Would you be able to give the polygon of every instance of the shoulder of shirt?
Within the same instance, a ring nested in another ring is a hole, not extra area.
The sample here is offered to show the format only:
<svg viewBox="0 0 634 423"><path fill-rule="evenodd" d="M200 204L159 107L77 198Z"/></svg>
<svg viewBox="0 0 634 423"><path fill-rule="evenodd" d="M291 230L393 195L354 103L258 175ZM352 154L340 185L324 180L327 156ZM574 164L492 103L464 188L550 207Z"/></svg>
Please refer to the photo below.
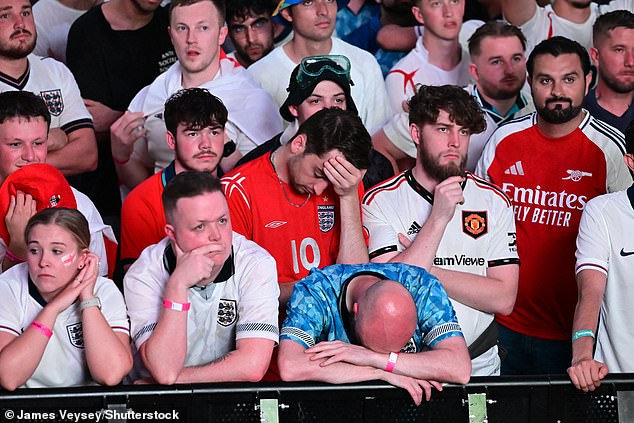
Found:
<svg viewBox="0 0 634 423"><path fill-rule="evenodd" d="M98 210L90 198L80 191L72 187L71 188L75 197L76 202L77 206L77 210L80 211L83 215L87 217L92 214L99 214ZM88 220L90 224L90 219L88 219Z"/></svg>
<svg viewBox="0 0 634 423"><path fill-rule="evenodd" d="M160 241L145 248L141 253L139 257L129 268L124 278L124 285L128 276L134 276L137 278L142 278L149 274L164 271L163 260L163 255L168 242L169 242L169 238L165 237Z"/></svg>
<svg viewBox="0 0 634 423"><path fill-rule="evenodd" d="M269 67L271 63L277 63L284 58L285 54L282 49L283 49L283 45L280 45L272 50L265 56L248 67L246 70L249 74L254 75L259 75Z"/></svg>
<svg viewBox="0 0 634 423"><path fill-rule="evenodd" d="M138 202L146 202L154 200L146 197L147 195L155 192L156 184L162 184L161 180L162 172L158 172L143 181L138 185L134 188L130 192L126 197L123 204L134 204Z"/></svg>
<svg viewBox="0 0 634 423"><path fill-rule="evenodd" d="M622 191L613 192L600 195L591 199L587 202L583 212L589 211L587 210L600 212L605 209L608 208L612 209L614 202L619 201L623 201L627 202L627 206L631 208L627 195L626 190L620 190Z"/></svg>
<svg viewBox="0 0 634 423"><path fill-rule="evenodd" d="M467 181L469 181L478 189L488 193L495 201L503 201L507 208L512 206L511 202L507 195L496 185L483 179L476 175L468 171L466 174Z"/></svg>
<svg viewBox="0 0 634 423"><path fill-rule="evenodd" d="M32 72L36 72L40 69L44 69L48 71L54 70L58 72L70 74L72 75L70 71L67 66L63 63L51 57L46 56L46 57L39 56L32 54L28 56L32 65L31 70Z"/></svg>
<svg viewBox="0 0 634 423"><path fill-rule="evenodd" d="M413 49L395 63L386 76L386 78L394 73L407 72L418 70L421 66L425 64L420 58L415 49Z"/></svg>
<svg viewBox="0 0 634 423"><path fill-rule="evenodd" d="M513 134L527 129L534 126L536 113L535 112L507 121L498 126L489 139L498 143L503 139Z"/></svg>
<svg viewBox="0 0 634 423"><path fill-rule="evenodd" d="M625 146L625 138L623 133L617 129L605 122L595 118L588 113L588 118L580 125L580 129L588 138L602 149L607 148L616 148L622 155L626 153Z"/></svg>
<svg viewBox="0 0 634 423"><path fill-rule="evenodd" d="M402 172L376 185L367 191L364 195L362 201L362 205L368 206L372 203L374 199L383 194L385 194L395 190L403 183L407 183L405 172Z"/></svg>
<svg viewBox="0 0 634 423"><path fill-rule="evenodd" d="M355 59L360 60L376 62L375 57L367 51L360 48L344 41L338 38L332 38L333 44L333 52L342 53L349 58L352 63ZM354 63L351 64L354 66Z"/></svg>
<svg viewBox="0 0 634 423"><path fill-rule="evenodd" d="M0 284L6 284L11 291L19 291L27 282L28 267L27 263L20 263L6 270L0 274Z"/></svg>
<svg viewBox="0 0 634 423"><path fill-rule="evenodd" d="M240 176L246 178L250 177L254 175L256 176L261 174L268 164L270 155L266 152L265 154L239 166L239 167L233 169L222 177L221 180L227 182Z"/></svg>
<svg viewBox="0 0 634 423"><path fill-rule="evenodd" d="M270 253L256 243L248 239L239 233L233 232L232 245L234 249L235 259L238 260L247 260L251 261L270 260L274 264L275 262ZM237 262L236 266L240 264Z"/></svg>

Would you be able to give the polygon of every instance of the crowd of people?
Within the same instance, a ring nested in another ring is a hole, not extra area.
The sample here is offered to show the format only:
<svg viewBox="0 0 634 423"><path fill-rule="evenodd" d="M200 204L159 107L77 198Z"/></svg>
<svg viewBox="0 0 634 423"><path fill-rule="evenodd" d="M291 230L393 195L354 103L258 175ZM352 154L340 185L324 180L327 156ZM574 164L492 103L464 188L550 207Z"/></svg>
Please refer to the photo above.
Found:
<svg viewBox="0 0 634 423"><path fill-rule="evenodd" d="M380 379L406 390L418 405L446 382L466 384L472 376L566 374L580 390L593 391L609 372L634 372L634 360L629 352L634 315L629 307L634 258L634 0L612 0L602 5L586 0L557 0L543 7L533 0L501 0L480 8L468 0L228 0L173 0L166 7L153 0L0 0L0 329L0 387L6 389L128 383L195 383L233 381L322 381L336 384Z"/></svg>

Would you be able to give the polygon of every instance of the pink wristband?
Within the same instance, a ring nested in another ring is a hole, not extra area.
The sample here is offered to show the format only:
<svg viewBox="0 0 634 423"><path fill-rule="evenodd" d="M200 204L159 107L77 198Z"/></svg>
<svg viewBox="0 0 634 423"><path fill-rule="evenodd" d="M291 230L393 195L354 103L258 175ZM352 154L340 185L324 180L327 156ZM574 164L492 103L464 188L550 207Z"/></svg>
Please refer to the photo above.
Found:
<svg viewBox="0 0 634 423"><path fill-rule="evenodd" d="M14 254L8 249L7 249L5 253L5 257L12 262L17 264L25 262Z"/></svg>
<svg viewBox="0 0 634 423"><path fill-rule="evenodd" d="M388 372L392 373L394 369L398 359L399 353L397 352L390 352L390 353L387 365L386 364L385 371Z"/></svg>
<svg viewBox="0 0 634 423"><path fill-rule="evenodd" d="M163 305L165 308L177 311L187 311L191 308L191 303L187 302L188 303L183 303L173 302L169 300L165 299L163 299Z"/></svg>
<svg viewBox="0 0 634 423"><path fill-rule="evenodd" d="M33 321L31 324L31 328L32 327L39 331L49 339L51 338L53 334L52 330L43 324L37 321Z"/></svg>

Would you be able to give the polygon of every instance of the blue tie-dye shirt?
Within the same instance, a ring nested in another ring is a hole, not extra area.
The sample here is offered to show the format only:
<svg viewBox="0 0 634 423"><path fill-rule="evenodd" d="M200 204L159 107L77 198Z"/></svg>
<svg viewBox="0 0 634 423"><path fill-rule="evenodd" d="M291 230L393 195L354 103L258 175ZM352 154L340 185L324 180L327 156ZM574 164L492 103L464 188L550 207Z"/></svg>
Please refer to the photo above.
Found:
<svg viewBox="0 0 634 423"><path fill-rule="evenodd" d="M462 335L454 310L444 289L436 278L421 268L400 263L369 263L358 265L335 265L320 269L314 268L307 277L297 282L287 308L287 317L283 322L280 340L287 339L295 341L308 348L322 341L340 340L351 343L340 312L340 304L342 289L350 279L364 274L368 274L400 282L412 295L418 311L418 323L413 337L403 350L405 352L419 352L432 347L440 341L449 337Z"/></svg>

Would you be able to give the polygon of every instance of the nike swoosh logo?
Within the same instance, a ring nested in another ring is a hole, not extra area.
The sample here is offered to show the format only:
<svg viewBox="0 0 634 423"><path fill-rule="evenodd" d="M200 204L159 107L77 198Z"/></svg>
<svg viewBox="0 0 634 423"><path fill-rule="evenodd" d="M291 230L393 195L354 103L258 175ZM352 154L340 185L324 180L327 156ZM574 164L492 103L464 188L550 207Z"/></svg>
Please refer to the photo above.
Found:
<svg viewBox="0 0 634 423"><path fill-rule="evenodd" d="M625 252L623 248L622 248L620 252L620 255L623 257L628 257L626 256L634 255L634 251L629 252Z"/></svg>

